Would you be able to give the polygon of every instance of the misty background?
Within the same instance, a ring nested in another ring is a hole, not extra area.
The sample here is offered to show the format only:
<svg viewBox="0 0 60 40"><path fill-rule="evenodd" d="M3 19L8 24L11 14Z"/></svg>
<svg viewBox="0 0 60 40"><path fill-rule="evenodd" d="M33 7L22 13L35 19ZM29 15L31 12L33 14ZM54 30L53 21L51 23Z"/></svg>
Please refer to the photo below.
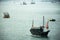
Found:
<svg viewBox="0 0 60 40"><path fill-rule="evenodd" d="M32 0L36 3L35 4L31 4L31 0L0 0L0 40L60 40L60 0ZM48 33L48 38L44 38L38 37L40 38L30 36L33 34L30 33L30 29L32 25L32 20L34 20L34 26L37 27L41 26L43 23L43 15L45 18L45 23L44 23L46 27L46 24L47 20L52 18L56 19L56 22L49 22L49 30L51 30L49 34ZM3 18L4 16L3 12L4 14L4 12L8 12L10 16L10 18ZM23 1L27 3L27 5L23 5Z"/></svg>

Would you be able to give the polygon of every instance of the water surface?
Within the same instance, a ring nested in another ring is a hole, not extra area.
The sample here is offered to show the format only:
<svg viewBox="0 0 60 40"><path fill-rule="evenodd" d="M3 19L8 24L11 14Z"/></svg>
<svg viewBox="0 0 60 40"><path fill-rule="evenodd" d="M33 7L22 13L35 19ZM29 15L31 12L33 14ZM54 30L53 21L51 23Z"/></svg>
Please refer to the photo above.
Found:
<svg viewBox="0 0 60 40"><path fill-rule="evenodd" d="M59 5L56 3L39 3L32 5L28 3L28 5L23 5L18 2L15 2L11 1L13 2L9 1L7 2L0 2L0 40L60 40L60 5ZM42 23L42 17L45 16L45 25L47 21L47 20L51 18L53 18L57 20L54 22L49 22L49 25L50 33L48 34L48 38L36 36L35 37L33 36L32 35L29 30L30 30L32 24L32 20L34 20L34 26L39 27L41 24L42 26L43 21ZM4 14L3 16L3 12L9 12L10 16L10 18L3 18Z"/></svg>

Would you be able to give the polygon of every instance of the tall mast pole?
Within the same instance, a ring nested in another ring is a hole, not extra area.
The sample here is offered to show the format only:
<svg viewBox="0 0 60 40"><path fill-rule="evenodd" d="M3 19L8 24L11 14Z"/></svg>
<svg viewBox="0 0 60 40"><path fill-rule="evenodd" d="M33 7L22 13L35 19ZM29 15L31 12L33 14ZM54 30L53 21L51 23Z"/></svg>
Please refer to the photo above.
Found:
<svg viewBox="0 0 60 40"><path fill-rule="evenodd" d="M44 15L43 17L43 27L44 25Z"/></svg>
<svg viewBox="0 0 60 40"><path fill-rule="evenodd" d="M32 20L32 27L34 27L34 20Z"/></svg>

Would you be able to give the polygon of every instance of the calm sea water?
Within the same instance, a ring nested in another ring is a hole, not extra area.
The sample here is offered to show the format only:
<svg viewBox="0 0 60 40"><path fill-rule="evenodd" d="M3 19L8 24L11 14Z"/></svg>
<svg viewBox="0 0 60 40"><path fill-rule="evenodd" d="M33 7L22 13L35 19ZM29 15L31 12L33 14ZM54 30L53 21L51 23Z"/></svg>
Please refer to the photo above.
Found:
<svg viewBox="0 0 60 40"><path fill-rule="evenodd" d="M60 5L56 3L39 3L32 5L29 3L26 5L21 5L23 4L19 2L15 2L11 1L13 2L9 1L7 2L0 2L0 40L60 40ZM54 22L49 22L49 26L50 32L48 35L48 38L38 36L34 36L30 33L29 29L30 30L32 24L32 20L34 20L34 26L39 27L41 24L42 26L42 17L45 16L45 25L47 21L47 20L53 18L57 20ZM3 18L4 15L3 14L4 12L8 12L10 14L10 18Z"/></svg>

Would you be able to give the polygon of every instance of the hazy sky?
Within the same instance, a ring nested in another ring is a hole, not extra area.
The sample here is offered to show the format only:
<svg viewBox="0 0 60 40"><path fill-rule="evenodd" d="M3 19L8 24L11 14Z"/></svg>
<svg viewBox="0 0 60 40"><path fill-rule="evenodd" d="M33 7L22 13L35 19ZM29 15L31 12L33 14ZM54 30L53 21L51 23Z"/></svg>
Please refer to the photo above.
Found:
<svg viewBox="0 0 60 40"><path fill-rule="evenodd" d="M60 0L32 0L35 1L49 1L60 2ZM0 0L1 1L32 1L30 0Z"/></svg>

